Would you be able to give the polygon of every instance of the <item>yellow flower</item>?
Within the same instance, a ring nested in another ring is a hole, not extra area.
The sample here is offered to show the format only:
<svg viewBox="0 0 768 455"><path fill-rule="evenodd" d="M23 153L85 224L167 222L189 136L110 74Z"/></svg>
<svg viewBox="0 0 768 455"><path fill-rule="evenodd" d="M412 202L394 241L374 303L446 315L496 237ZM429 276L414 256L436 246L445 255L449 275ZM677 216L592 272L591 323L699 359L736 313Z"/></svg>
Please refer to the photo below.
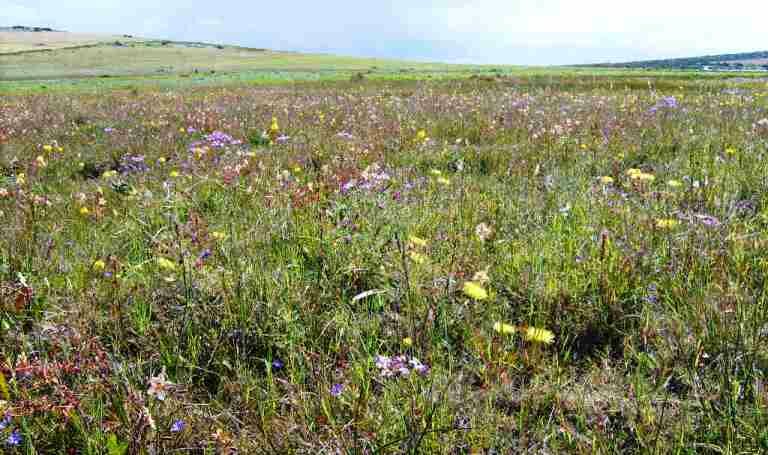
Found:
<svg viewBox="0 0 768 455"><path fill-rule="evenodd" d="M88 216L90 213L90 209L89 211L88 207L82 206L79 211L80 215L84 216Z"/></svg>
<svg viewBox="0 0 768 455"><path fill-rule="evenodd" d="M657 228L662 229L671 229L677 226L680 223L676 220L672 219L658 219L655 224Z"/></svg>
<svg viewBox="0 0 768 455"><path fill-rule="evenodd" d="M411 347L413 343L413 341L411 337L404 337L402 341L403 346L407 347Z"/></svg>
<svg viewBox="0 0 768 455"><path fill-rule="evenodd" d="M615 181L614 180L612 177L608 176L603 176L599 178L600 183L601 183L605 185L611 184Z"/></svg>
<svg viewBox="0 0 768 455"><path fill-rule="evenodd" d="M631 177L634 175L638 175L643 173L640 169L634 168L630 168L625 172L626 174L627 175Z"/></svg>
<svg viewBox="0 0 768 455"><path fill-rule="evenodd" d="M423 255L413 251L411 251L410 253L409 251L409 256L412 261L418 264L423 264L426 262L427 258Z"/></svg>
<svg viewBox="0 0 768 455"><path fill-rule="evenodd" d="M53 146L47 144L43 146L43 150L48 153L52 152L53 150Z"/></svg>
<svg viewBox="0 0 768 455"><path fill-rule="evenodd" d="M486 300L488 297L488 293L482 286L477 283L470 281L464 283L464 285L462 289L463 293L469 297L475 300Z"/></svg>
<svg viewBox="0 0 768 455"><path fill-rule="evenodd" d="M667 185L672 188L678 188L682 186L682 182L681 182L678 180L673 179L668 181L667 180Z"/></svg>
<svg viewBox="0 0 768 455"><path fill-rule="evenodd" d="M158 159L158 163L163 164L166 162L166 158L165 157L161 157L159 158Z"/></svg>
<svg viewBox="0 0 768 455"><path fill-rule="evenodd" d="M113 170L108 170L110 171L106 171L102 174L102 178L104 179L108 179L112 177L117 175L117 171Z"/></svg>
<svg viewBox="0 0 768 455"><path fill-rule="evenodd" d="M223 240L226 238L226 234L222 232L218 231L213 231L212 233L211 231L211 236L216 240Z"/></svg>
<svg viewBox="0 0 768 455"><path fill-rule="evenodd" d="M422 248L427 246L427 242L426 240L416 236L410 236L409 238L409 242L411 246L422 247Z"/></svg>
<svg viewBox="0 0 768 455"><path fill-rule="evenodd" d="M440 170L436 169L431 169L430 172L431 175L436 176L442 175L442 172Z"/></svg>
<svg viewBox="0 0 768 455"><path fill-rule="evenodd" d="M16 184L20 186L25 184L26 182L26 175L23 173L19 173L16 177Z"/></svg>
<svg viewBox="0 0 768 455"><path fill-rule="evenodd" d="M97 271L98 272L102 271L105 269L106 265L104 261L99 259L94 262L92 266L93 270Z"/></svg>
<svg viewBox="0 0 768 455"><path fill-rule="evenodd" d="M450 180L444 177L439 177L436 179L437 183L438 183L442 185L450 185Z"/></svg>
<svg viewBox="0 0 768 455"><path fill-rule="evenodd" d="M730 146L725 149L725 151L726 155L731 156L735 155L737 153L737 149L735 147L731 146Z"/></svg>
<svg viewBox="0 0 768 455"><path fill-rule="evenodd" d="M275 134L280 131L279 130L278 120L276 117L272 117L270 128L270 132L274 134Z"/></svg>
<svg viewBox="0 0 768 455"><path fill-rule="evenodd" d="M524 336L526 341L540 343L549 344L553 343L555 337L553 333L546 329L542 328L528 327L526 331Z"/></svg>
<svg viewBox="0 0 768 455"><path fill-rule="evenodd" d="M646 173L642 173L636 176L636 178L641 181L648 182L652 182L655 180L655 176L652 174Z"/></svg>
<svg viewBox="0 0 768 455"><path fill-rule="evenodd" d="M177 178L180 175L178 171L174 170L169 173L169 177L173 178Z"/></svg>
<svg viewBox="0 0 768 455"><path fill-rule="evenodd" d="M513 325L508 324L500 322L496 322L493 326L493 330L500 334L505 335L512 335L517 331L517 327Z"/></svg>
<svg viewBox="0 0 768 455"><path fill-rule="evenodd" d="M416 136L416 140L419 142L424 142L428 141L428 139L426 131L422 129L423 130L419 130Z"/></svg>
<svg viewBox="0 0 768 455"><path fill-rule="evenodd" d="M175 271L176 269L176 264L172 261L166 258L162 257L158 257L156 260L157 263L160 268L166 270L171 271Z"/></svg>

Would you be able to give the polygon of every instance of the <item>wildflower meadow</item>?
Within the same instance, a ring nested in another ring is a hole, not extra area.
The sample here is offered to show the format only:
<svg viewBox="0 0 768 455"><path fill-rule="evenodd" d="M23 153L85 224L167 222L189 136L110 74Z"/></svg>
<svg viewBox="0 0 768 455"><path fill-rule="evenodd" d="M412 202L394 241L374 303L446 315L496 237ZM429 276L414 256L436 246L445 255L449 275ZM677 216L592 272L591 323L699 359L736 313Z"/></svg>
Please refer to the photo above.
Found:
<svg viewBox="0 0 768 455"><path fill-rule="evenodd" d="M12 454L311 453L444 453L448 454L565 453L762 453L768 450L768 85L763 79L605 73L597 74L386 80L120 88L4 92L0 106L0 452Z"/></svg>

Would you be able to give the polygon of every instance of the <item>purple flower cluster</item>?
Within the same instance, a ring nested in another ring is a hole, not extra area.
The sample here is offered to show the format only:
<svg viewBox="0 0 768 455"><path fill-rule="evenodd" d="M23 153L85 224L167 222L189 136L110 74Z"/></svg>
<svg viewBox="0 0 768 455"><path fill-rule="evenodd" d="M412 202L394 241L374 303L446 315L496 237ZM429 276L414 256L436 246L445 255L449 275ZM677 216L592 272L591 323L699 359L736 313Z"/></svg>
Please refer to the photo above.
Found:
<svg viewBox="0 0 768 455"><path fill-rule="evenodd" d="M242 144L241 140L234 139L232 136L220 131L216 131L203 136L203 140L195 142L190 145L190 149L192 149L203 146L207 146L215 149L219 149L231 146L237 146Z"/></svg>
<svg viewBox="0 0 768 455"><path fill-rule="evenodd" d="M122 174L126 174L141 173L149 171L149 166L145 163L145 159L144 155L126 155L121 158L121 161L119 167L119 172Z"/></svg>
<svg viewBox="0 0 768 455"><path fill-rule="evenodd" d="M403 355L390 357L378 355L375 360L376 367L379 368L381 376L385 378L400 377L407 377L413 372L421 375L425 375L429 372L429 367L420 362L417 358Z"/></svg>
<svg viewBox="0 0 768 455"><path fill-rule="evenodd" d="M679 106L677 99L673 96L668 96L660 99L654 106L650 108L649 113L655 113L661 110L663 111L667 110L676 110Z"/></svg>
<svg viewBox="0 0 768 455"><path fill-rule="evenodd" d="M369 166L362 172L359 179L352 179L341 185L340 190L341 194L347 194L353 190L356 189L364 191L384 191L388 185L391 178L390 174L385 171L378 164L374 164Z"/></svg>

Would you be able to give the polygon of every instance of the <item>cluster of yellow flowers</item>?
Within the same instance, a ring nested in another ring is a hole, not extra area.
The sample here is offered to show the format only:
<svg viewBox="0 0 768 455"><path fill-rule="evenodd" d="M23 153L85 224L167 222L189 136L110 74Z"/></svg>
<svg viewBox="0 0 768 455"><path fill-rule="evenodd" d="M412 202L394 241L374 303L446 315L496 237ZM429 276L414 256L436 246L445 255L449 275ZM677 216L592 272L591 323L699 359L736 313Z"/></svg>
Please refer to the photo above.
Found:
<svg viewBox="0 0 768 455"><path fill-rule="evenodd" d="M555 337L554 333L547 329L534 327L519 327L509 324L501 322L496 322L493 326L493 330L502 335L511 335L520 332L525 340L529 342L548 344L553 344Z"/></svg>
<svg viewBox="0 0 768 455"><path fill-rule="evenodd" d="M652 174L643 172L642 170L634 168L626 170L626 174L632 181L647 182L649 183L655 181L655 176Z"/></svg>

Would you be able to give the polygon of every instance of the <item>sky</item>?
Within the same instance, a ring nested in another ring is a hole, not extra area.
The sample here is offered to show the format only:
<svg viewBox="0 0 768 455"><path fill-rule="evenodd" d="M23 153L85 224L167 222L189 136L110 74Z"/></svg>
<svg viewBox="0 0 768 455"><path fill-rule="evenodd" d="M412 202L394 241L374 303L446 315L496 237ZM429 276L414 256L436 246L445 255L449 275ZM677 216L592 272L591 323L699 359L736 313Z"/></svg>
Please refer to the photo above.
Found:
<svg viewBox="0 0 768 455"><path fill-rule="evenodd" d="M272 49L456 63L540 65L612 62L768 50L768 0L645 0L639 3L620 0L395 0L385 1L363 0L130 0L0 0L0 25L46 26L76 32L127 34L150 38L202 41Z"/></svg>

